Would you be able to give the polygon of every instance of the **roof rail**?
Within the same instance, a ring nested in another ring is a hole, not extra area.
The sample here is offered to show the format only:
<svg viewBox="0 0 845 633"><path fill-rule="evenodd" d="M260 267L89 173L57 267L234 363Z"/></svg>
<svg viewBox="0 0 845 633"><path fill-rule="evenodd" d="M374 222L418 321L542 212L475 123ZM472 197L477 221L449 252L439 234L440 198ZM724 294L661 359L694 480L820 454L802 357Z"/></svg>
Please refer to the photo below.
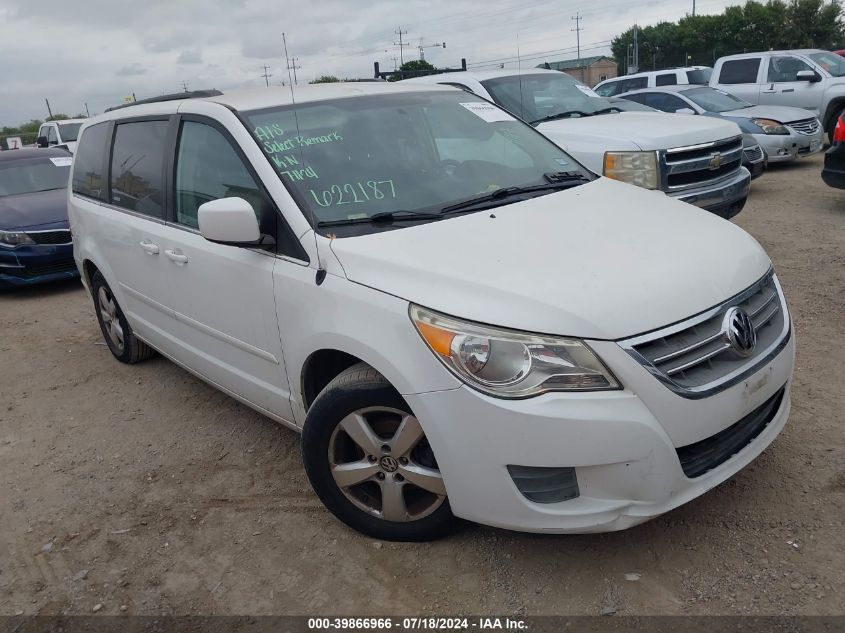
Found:
<svg viewBox="0 0 845 633"><path fill-rule="evenodd" d="M168 94L158 96L144 99L106 108L104 112L109 112L115 110L142 104L154 103L167 101L218 96L224 94L220 91L215 89L210 90L199 90Z"/></svg>

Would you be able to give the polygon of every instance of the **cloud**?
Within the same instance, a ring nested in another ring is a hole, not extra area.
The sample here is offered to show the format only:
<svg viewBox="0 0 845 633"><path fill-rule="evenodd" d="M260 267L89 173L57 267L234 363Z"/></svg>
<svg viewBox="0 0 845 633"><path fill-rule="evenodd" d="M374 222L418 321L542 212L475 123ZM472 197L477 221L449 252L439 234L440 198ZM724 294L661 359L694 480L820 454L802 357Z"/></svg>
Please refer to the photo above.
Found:
<svg viewBox="0 0 845 633"><path fill-rule="evenodd" d="M203 61L201 53L195 50L184 50L179 56L176 63L183 64L201 64Z"/></svg>
<svg viewBox="0 0 845 633"><path fill-rule="evenodd" d="M137 63L133 63L123 67L116 71L116 75L121 76L133 76L146 74L147 69L141 65Z"/></svg>
<svg viewBox="0 0 845 633"><path fill-rule="evenodd" d="M274 85L288 80L281 33L286 34L289 55L296 58L300 84L324 74L363 78L372 77L374 61L384 68L393 68L393 56L400 57L397 30L403 30L404 60L416 59L421 38L424 44L447 41L447 48L426 48L426 59L439 66L457 67L463 57L470 64L509 57L505 68L515 68L517 45L521 52L523 65L540 63L546 50L550 61L575 57L575 34L570 30L576 6L555 0L403 0L401 4L393 0L323 0L305 3L295 0L85 0L66 11L67 0L0 0L0 19L5 33L40 33L38 38L0 37L0 57L3 69L3 97L0 101L0 127L47 115L44 99L48 98L54 111L77 112L87 103L92 114L119 102L134 91L138 99L180 91L183 81L192 89L215 87L222 90L264 86L263 65L267 64ZM642 25L682 18L692 5L670 0L602 0L582 4L582 55L609 53L609 40L636 22ZM698 13L717 12L736 0L697 0Z"/></svg>

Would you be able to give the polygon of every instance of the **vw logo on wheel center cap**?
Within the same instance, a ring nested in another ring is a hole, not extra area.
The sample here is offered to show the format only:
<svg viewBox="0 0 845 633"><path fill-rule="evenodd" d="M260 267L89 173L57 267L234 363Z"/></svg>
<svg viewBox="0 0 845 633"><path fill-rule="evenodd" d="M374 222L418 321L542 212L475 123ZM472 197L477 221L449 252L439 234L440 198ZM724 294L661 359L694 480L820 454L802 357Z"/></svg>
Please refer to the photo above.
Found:
<svg viewBox="0 0 845 633"><path fill-rule="evenodd" d="M396 459L388 455L381 457L380 462L381 469L387 472L395 472L398 468L398 463Z"/></svg>
<svg viewBox="0 0 845 633"><path fill-rule="evenodd" d="M754 351L757 340L754 325L751 318L745 310L739 307L733 307L726 312L722 326L723 335L727 343L731 346L731 350L740 357L749 357Z"/></svg>

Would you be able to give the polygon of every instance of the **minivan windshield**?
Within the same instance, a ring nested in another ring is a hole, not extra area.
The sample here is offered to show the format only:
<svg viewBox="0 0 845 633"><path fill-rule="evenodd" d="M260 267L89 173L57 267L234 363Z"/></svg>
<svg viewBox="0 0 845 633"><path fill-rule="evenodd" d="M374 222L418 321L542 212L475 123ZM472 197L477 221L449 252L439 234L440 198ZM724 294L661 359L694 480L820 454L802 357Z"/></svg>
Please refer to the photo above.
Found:
<svg viewBox="0 0 845 633"><path fill-rule="evenodd" d="M562 72L550 72L546 73L530 73L490 79L481 82L491 95L496 103L525 120L533 123L556 118L580 117L619 111L613 104L570 76Z"/></svg>
<svg viewBox="0 0 845 633"><path fill-rule="evenodd" d="M725 92L708 87L700 87L683 91L684 96L708 112L718 113L751 107L751 104Z"/></svg>
<svg viewBox="0 0 845 633"><path fill-rule="evenodd" d="M76 123L66 123L64 124L60 123L58 124L60 139L64 142L76 141L77 139L79 130L82 124L80 121Z"/></svg>
<svg viewBox="0 0 845 633"><path fill-rule="evenodd" d="M808 54L811 59L834 77L840 77L845 76L845 58L830 52L818 52Z"/></svg>
<svg viewBox="0 0 845 633"><path fill-rule="evenodd" d="M393 221L439 219L453 207L492 193L498 205L520 200L509 188L537 187L521 197L554 193L554 184L566 180L574 185L592 178L591 174L550 141L503 110L461 90L444 90L395 93L352 97L281 106L242 113L259 145L312 224L358 224L388 217Z"/></svg>

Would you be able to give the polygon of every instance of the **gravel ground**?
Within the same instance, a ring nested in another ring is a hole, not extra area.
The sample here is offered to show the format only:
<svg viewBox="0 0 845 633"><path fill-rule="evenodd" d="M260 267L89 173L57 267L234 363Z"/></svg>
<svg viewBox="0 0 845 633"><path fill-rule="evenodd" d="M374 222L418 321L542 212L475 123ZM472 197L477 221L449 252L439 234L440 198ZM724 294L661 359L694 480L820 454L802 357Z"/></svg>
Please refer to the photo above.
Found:
<svg viewBox="0 0 845 633"><path fill-rule="evenodd" d="M845 614L845 464L843 372L845 357L845 192L827 188L820 180L821 156L770 171L754 183L750 201L736 221L755 236L772 256L790 302L797 333L798 351L791 420L777 441L755 462L730 481L676 511L626 532L583 536L536 536L471 526L434 545L378 543L345 529L324 509L311 491L300 462L298 436L217 392L160 357L133 367L115 362L102 342L90 301L78 283L66 283L0 295L0 386L0 526L0 614L114 613L149 614L454 614L458 613L597 614L604 610L625 614Z"/></svg>

